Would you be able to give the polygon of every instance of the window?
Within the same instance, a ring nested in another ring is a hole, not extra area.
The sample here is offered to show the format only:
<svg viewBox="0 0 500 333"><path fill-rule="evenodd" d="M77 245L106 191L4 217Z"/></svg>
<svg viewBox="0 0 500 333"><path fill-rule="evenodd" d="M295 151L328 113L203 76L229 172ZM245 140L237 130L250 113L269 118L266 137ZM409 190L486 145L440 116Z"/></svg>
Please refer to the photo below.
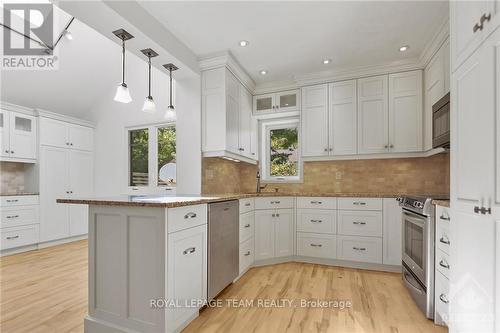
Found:
<svg viewBox="0 0 500 333"><path fill-rule="evenodd" d="M127 129L128 141L128 185L132 190L136 191L141 189L150 192L156 189L171 189L176 186L177 182L176 169L176 129L174 124L166 124L139 128Z"/></svg>
<svg viewBox="0 0 500 333"><path fill-rule="evenodd" d="M287 119L289 120L271 121L262 123L262 155L262 172L264 180L272 182L295 182L300 181L301 177L300 155L299 144L299 124L297 119Z"/></svg>

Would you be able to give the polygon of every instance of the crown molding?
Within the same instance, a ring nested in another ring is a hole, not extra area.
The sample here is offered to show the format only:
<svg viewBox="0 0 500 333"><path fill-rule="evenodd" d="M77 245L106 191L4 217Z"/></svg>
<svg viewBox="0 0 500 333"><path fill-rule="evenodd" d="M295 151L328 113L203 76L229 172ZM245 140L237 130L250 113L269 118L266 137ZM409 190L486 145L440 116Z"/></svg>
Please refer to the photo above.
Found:
<svg viewBox="0 0 500 333"><path fill-rule="evenodd" d="M426 67L434 56L439 50L446 41L449 40L450 30L449 20L448 16L441 25L439 29L430 41L425 45L424 49L419 58L419 62L422 68Z"/></svg>
<svg viewBox="0 0 500 333"><path fill-rule="evenodd" d="M52 119L66 122L75 124L94 128L95 124L94 123L90 121L77 118L70 116L60 114L45 110L41 109L35 109L38 115L38 116Z"/></svg>
<svg viewBox="0 0 500 333"><path fill-rule="evenodd" d="M0 104L0 108L3 110L17 112L29 115L36 116L37 114L35 110L31 108L26 107L11 103L3 101L1 101Z"/></svg>
<svg viewBox="0 0 500 333"><path fill-rule="evenodd" d="M238 62L229 50L221 52L212 54L200 57L198 60L201 71L224 67L228 68L237 78L251 93L255 93L256 84L250 76L246 71Z"/></svg>

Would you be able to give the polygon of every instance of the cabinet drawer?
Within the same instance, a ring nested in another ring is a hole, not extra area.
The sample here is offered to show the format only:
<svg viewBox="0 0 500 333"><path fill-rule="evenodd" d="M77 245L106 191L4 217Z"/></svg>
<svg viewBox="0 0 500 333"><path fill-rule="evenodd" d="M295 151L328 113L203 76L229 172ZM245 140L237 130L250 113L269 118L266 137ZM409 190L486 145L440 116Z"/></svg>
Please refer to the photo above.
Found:
<svg viewBox="0 0 500 333"><path fill-rule="evenodd" d="M255 199L255 209L272 209L293 208L294 206L294 198L292 197L261 197Z"/></svg>
<svg viewBox="0 0 500 333"><path fill-rule="evenodd" d="M336 236L332 235L309 233L297 233L297 254L300 256L315 257L319 258L336 259Z"/></svg>
<svg viewBox="0 0 500 333"><path fill-rule="evenodd" d="M436 255L436 266L438 271L442 273L445 277L449 279L450 264L449 255L442 251L438 249Z"/></svg>
<svg viewBox="0 0 500 333"><path fill-rule="evenodd" d="M38 206L15 206L13 207L3 207L1 213L1 219L0 226L1 228L19 226L21 225L34 224L39 222Z"/></svg>
<svg viewBox="0 0 500 333"><path fill-rule="evenodd" d="M255 214L253 211L242 214L240 214L239 219L239 241L240 243L245 241L254 236L254 232Z"/></svg>
<svg viewBox="0 0 500 333"><path fill-rule="evenodd" d="M321 210L301 209L297 209L297 231L307 232L322 233L326 233L335 234L337 229L336 224L336 211L328 210Z"/></svg>
<svg viewBox="0 0 500 333"><path fill-rule="evenodd" d="M338 259L345 260L376 263L382 263L382 239L377 237L363 237L345 236L337 235L337 255Z"/></svg>
<svg viewBox="0 0 500 333"><path fill-rule="evenodd" d="M30 225L18 227L4 228L0 230L0 249L3 250L23 246L34 244L38 243L39 237L39 224L34 224Z"/></svg>
<svg viewBox="0 0 500 333"><path fill-rule="evenodd" d="M448 254L450 253L450 245L451 241L449 223L444 223L438 220L436 234L436 240L437 248L442 251Z"/></svg>
<svg viewBox="0 0 500 333"><path fill-rule="evenodd" d="M345 210L365 210L382 211L383 207L382 198L338 198L338 209Z"/></svg>
<svg viewBox="0 0 500 333"><path fill-rule="evenodd" d="M201 205L195 205L175 208L171 208L167 210L168 233L170 233L193 227L200 225L207 224L207 204Z"/></svg>
<svg viewBox="0 0 500 333"><path fill-rule="evenodd" d="M4 196L0 197L0 206L4 207L7 206L12 206L33 205L38 205L39 203L39 196L37 195L23 195L19 196Z"/></svg>
<svg viewBox="0 0 500 333"><path fill-rule="evenodd" d="M253 264L254 260L254 239L253 237L240 244L239 255L239 274L241 274L246 270Z"/></svg>
<svg viewBox="0 0 500 333"><path fill-rule="evenodd" d="M336 198L326 197L298 197L297 200L297 208L302 209L302 208L309 209L307 208L316 209L336 209L337 205L337 201Z"/></svg>
<svg viewBox="0 0 500 333"><path fill-rule="evenodd" d="M354 211L340 210L338 213L338 234L358 236L368 236L381 237L382 235L383 227L382 212L374 211Z"/></svg>
<svg viewBox="0 0 500 333"><path fill-rule="evenodd" d="M437 271L435 282L435 308L436 312L443 321L448 325L449 305L449 280L445 276L438 272Z"/></svg>
<svg viewBox="0 0 500 333"><path fill-rule="evenodd" d="M239 202L239 213L241 214L254 210L255 202L254 198L247 198L243 199L240 199Z"/></svg>

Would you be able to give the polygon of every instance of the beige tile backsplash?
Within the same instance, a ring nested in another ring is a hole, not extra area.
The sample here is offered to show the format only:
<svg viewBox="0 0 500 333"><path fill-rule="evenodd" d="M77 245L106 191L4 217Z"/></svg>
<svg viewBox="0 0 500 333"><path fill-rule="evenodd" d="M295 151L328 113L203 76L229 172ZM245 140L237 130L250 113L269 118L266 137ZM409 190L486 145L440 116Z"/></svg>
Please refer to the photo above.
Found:
<svg viewBox="0 0 500 333"><path fill-rule="evenodd" d="M304 162L304 178L303 183L293 184L269 184L264 191L272 191L276 188L283 192L326 193L402 193L425 194L449 194L449 181L450 175L449 154L444 153L425 158L334 161L310 162ZM237 163L217 158L203 158L203 181L202 188L204 194L231 193L242 193L255 192L257 167L246 163Z"/></svg>
<svg viewBox="0 0 500 333"><path fill-rule="evenodd" d="M0 162L0 193L6 194L22 192L25 191L25 165L21 163L5 162Z"/></svg>

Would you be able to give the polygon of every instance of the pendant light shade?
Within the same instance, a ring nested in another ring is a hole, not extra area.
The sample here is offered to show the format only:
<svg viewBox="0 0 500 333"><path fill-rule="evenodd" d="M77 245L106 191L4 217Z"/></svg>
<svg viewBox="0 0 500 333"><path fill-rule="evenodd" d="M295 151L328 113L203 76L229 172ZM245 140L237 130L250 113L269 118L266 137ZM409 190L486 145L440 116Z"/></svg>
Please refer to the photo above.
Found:
<svg viewBox="0 0 500 333"><path fill-rule="evenodd" d="M151 94L151 58L154 57L158 56L158 53L157 53L153 50L149 48L148 49L144 49L140 51L148 57L148 96L147 96L143 105L142 111L148 113L153 113L156 111L156 107L153 98Z"/></svg>
<svg viewBox="0 0 500 333"><path fill-rule="evenodd" d="M169 71L169 77L170 81L169 88L169 105L166 112L165 116L165 120L166 119L170 121L175 121L176 119L176 114L175 109L173 105L172 98L173 100L173 87L172 72L178 69L174 64L170 63L162 66L165 68Z"/></svg>
<svg viewBox="0 0 500 333"><path fill-rule="evenodd" d="M132 100L129 90L125 82L125 41L135 37L123 29L120 29L113 32L116 36L122 40L122 81L117 87L116 93L114 99L115 101L123 103L130 103Z"/></svg>

